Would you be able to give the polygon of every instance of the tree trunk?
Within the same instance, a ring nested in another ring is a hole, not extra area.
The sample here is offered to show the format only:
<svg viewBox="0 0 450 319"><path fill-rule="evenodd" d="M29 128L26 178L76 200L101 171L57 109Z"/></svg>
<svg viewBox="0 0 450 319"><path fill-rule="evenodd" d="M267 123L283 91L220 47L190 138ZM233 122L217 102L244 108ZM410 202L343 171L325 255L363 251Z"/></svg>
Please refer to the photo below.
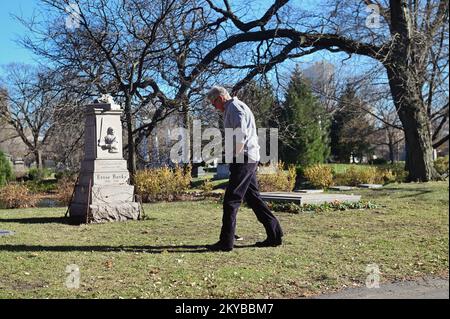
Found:
<svg viewBox="0 0 450 319"><path fill-rule="evenodd" d="M387 133L388 137L388 143L389 153L389 157L391 164L394 164L395 160L394 142L394 139L391 132L388 131Z"/></svg>
<svg viewBox="0 0 450 319"><path fill-rule="evenodd" d="M130 182L133 186L136 170L136 164L135 143L133 133L133 126L131 110L131 99L127 96L125 99L125 108L124 106L126 124L127 132L127 144L128 160L127 162L130 175Z"/></svg>
<svg viewBox="0 0 450 319"><path fill-rule="evenodd" d="M393 164L394 164L395 160L394 153L394 146L391 144L389 144L389 153L390 163Z"/></svg>
<svg viewBox="0 0 450 319"><path fill-rule="evenodd" d="M38 169L42 168L42 155L40 151L41 150L34 150L34 154L36 165L36 166Z"/></svg>
<svg viewBox="0 0 450 319"><path fill-rule="evenodd" d="M439 175L434 167L433 158L433 153L430 124L423 101L420 97L420 89L418 86L411 84L413 76L405 71L406 68L397 67L393 62L387 69L390 86L395 106L404 130L406 146L406 167L409 173L408 180L425 182L437 179Z"/></svg>

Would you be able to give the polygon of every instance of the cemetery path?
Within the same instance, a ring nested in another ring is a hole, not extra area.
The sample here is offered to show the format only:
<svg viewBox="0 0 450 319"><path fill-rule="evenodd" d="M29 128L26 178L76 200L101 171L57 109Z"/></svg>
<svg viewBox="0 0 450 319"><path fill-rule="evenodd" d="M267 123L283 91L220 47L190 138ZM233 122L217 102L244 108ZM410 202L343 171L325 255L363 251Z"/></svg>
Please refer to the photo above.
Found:
<svg viewBox="0 0 450 319"><path fill-rule="evenodd" d="M433 277L412 281L406 281L386 284L380 283L380 287L371 289L364 287L344 289L344 290L334 293L312 297L319 299L449 299L449 278L431 278Z"/></svg>

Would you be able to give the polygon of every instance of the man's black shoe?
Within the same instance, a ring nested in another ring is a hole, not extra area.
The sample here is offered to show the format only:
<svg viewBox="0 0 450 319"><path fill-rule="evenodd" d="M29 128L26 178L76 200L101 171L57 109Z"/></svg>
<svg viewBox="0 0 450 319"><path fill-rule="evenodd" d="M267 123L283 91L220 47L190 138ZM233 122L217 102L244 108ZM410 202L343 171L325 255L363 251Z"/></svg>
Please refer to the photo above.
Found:
<svg viewBox="0 0 450 319"><path fill-rule="evenodd" d="M207 248L208 250L213 251L220 251L227 252L232 251L233 248L231 248L224 246L220 241L212 245L208 245Z"/></svg>
<svg viewBox="0 0 450 319"><path fill-rule="evenodd" d="M280 239L275 240L267 239L261 242L256 242L255 245L257 247L274 247L282 245L282 240Z"/></svg>

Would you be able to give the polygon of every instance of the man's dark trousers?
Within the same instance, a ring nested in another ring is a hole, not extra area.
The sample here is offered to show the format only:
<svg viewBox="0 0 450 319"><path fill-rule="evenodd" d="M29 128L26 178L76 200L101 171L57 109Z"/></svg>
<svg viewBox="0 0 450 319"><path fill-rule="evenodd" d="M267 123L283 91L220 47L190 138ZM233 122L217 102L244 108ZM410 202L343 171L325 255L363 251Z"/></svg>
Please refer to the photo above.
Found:
<svg viewBox="0 0 450 319"><path fill-rule="evenodd" d="M283 235L281 227L278 221L260 196L256 177L257 163L232 163L230 166L230 174L229 183L224 196L223 210L222 227L220 237L220 241L222 245L228 248L232 248L234 244L234 239L236 224L236 216L242 201L245 199L247 203L252 209L256 215L258 221L262 223L265 228L268 240L279 240Z"/></svg>

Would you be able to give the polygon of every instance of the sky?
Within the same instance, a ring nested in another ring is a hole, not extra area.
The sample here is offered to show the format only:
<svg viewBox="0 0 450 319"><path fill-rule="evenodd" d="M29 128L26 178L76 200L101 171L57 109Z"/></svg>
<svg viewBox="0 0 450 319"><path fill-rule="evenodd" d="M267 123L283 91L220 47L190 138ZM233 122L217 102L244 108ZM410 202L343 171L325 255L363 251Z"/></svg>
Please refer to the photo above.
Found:
<svg viewBox="0 0 450 319"><path fill-rule="evenodd" d="M22 15L29 18L38 5L38 0L16 0L12 1L8 0L2 0L0 3L0 65L16 62L27 63L34 63L32 54L27 50L21 47L15 40L25 33L26 29L11 15Z"/></svg>

